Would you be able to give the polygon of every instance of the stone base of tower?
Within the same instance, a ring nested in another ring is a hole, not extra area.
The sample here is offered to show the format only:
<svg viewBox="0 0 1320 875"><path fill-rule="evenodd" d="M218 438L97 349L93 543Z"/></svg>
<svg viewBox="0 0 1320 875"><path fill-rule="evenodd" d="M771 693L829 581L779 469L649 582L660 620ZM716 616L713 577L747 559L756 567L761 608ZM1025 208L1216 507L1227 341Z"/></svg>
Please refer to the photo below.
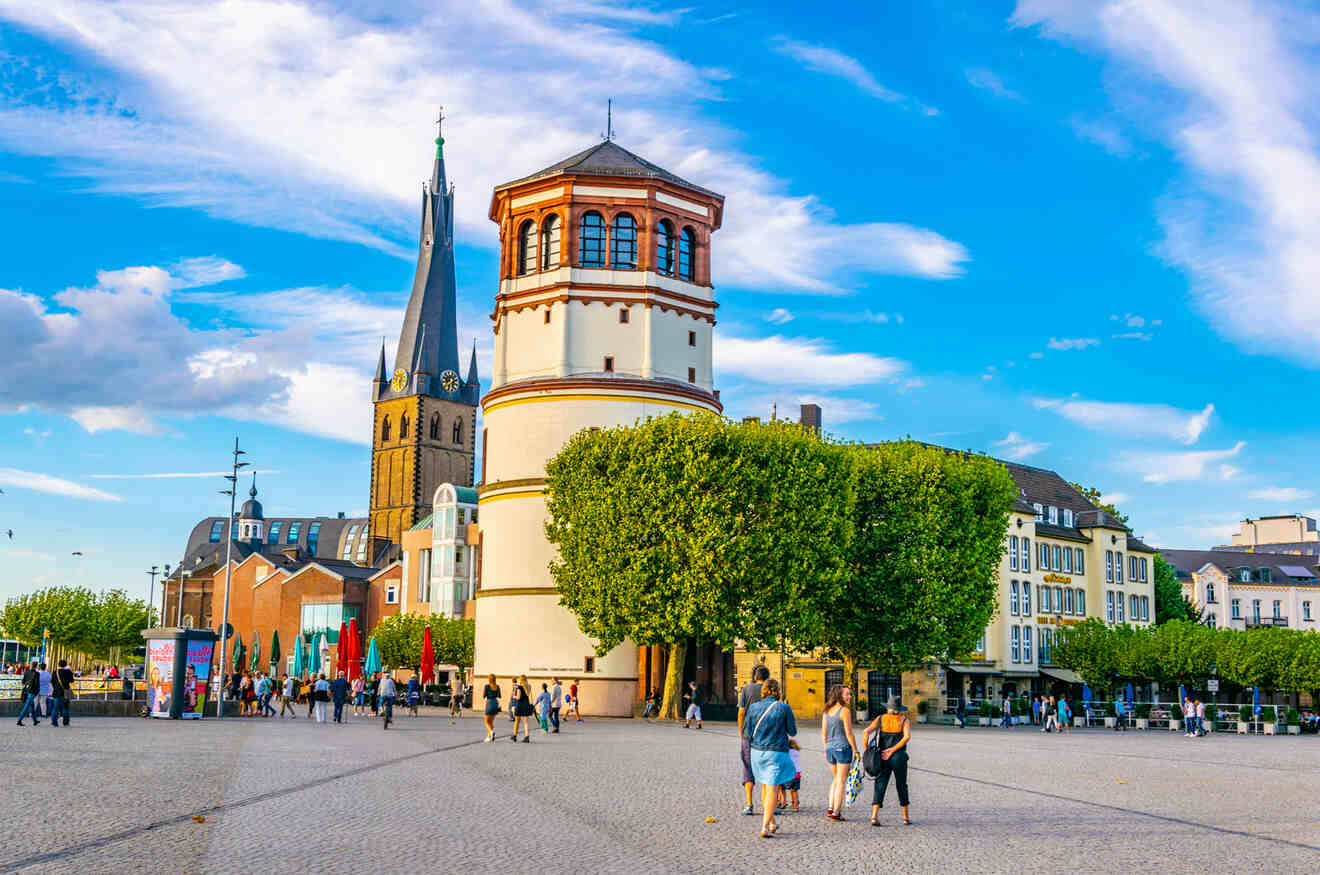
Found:
<svg viewBox="0 0 1320 875"><path fill-rule="evenodd" d="M507 699L513 678L526 674L534 698L540 692L540 685L558 677L566 692L573 682L578 683L581 713L585 716L633 717L638 699L637 648L628 640L602 657L595 656L592 643L579 629L572 614L559 606L557 593L551 588L526 590L482 590L476 600L475 684L474 707L479 707L480 690L492 672L496 676Z"/></svg>

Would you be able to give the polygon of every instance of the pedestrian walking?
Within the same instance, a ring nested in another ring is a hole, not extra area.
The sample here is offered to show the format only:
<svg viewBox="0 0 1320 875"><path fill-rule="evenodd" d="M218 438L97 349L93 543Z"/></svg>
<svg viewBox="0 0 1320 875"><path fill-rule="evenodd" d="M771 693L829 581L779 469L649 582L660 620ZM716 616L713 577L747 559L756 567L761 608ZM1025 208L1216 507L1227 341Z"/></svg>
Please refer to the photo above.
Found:
<svg viewBox="0 0 1320 875"><path fill-rule="evenodd" d="M381 682L381 676L380 672L374 672L368 684L368 691L372 716L378 716L379 698L379 690Z"/></svg>
<svg viewBox="0 0 1320 875"><path fill-rule="evenodd" d="M875 719L865 730L866 743L869 747L873 734L880 753L880 767L875 781L871 821L871 826L880 826L878 816L883 803L891 776L894 780L905 825L912 825L909 813L909 797L907 777L909 761L910 722L905 714L907 709L892 695L886 703L886 712Z"/></svg>
<svg viewBox="0 0 1320 875"><path fill-rule="evenodd" d="M963 697L959 697L956 708L955 713L957 724L960 729L966 727L966 717L967 713L966 702Z"/></svg>
<svg viewBox="0 0 1320 875"><path fill-rule="evenodd" d="M644 702L644 707L641 717L645 719L649 718L655 709L655 687L649 687Z"/></svg>
<svg viewBox="0 0 1320 875"><path fill-rule="evenodd" d="M484 722L487 732L485 742L492 742L494 738L494 719L501 711L500 701L503 693L497 683L495 674L490 674L483 691L484 707Z"/></svg>
<svg viewBox="0 0 1320 875"><path fill-rule="evenodd" d="M54 707L49 716L50 725L53 729L58 725L62 714L63 725L68 727L70 719L70 699L73 692L74 672L69 668L66 659L61 659L58 664L58 668L52 677L53 699Z"/></svg>
<svg viewBox="0 0 1320 875"><path fill-rule="evenodd" d="M50 717L54 708L53 687L53 681L51 672L47 670L47 664L43 661L39 666L38 672L39 698L43 705L43 712L46 717Z"/></svg>
<svg viewBox="0 0 1320 875"><path fill-rule="evenodd" d="M1012 703L1008 694L1004 694L1002 702L1002 708L1000 728L1013 728L1013 720L1011 712Z"/></svg>
<svg viewBox="0 0 1320 875"><path fill-rule="evenodd" d="M23 726L25 717L31 714L34 726L40 724L41 711L39 700L39 672L38 663L34 662L22 673L21 688L24 698L24 702L17 719L17 725Z"/></svg>
<svg viewBox="0 0 1320 875"><path fill-rule="evenodd" d="M1031 718L1033 726L1042 724L1041 715L1042 717L1042 701L1043 697L1033 695L1031 704L1032 712Z"/></svg>
<svg viewBox="0 0 1320 875"><path fill-rule="evenodd" d="M1195 703L1197 731L1196 732L1197 737L1202 737L1206 735L1205 724L1205 703L1198 698Z"/></svg>
<svg viewBox="0 0 1320 875"><path fill-rule="evenodd" d="M752 673L752 680L740 690L738 698L737 724L740 740L740 756L742 767L743 786L745 802L744 815L754 815L753 794L755 779L751 765L751 753L749 737L744 733L744 724L747 711L750 706L762 698L763 683L769 676L768 668L763 665L756 665Z"/></svg>
<svg viewBox="0 0 1320 875"><path fill-rule="evenodd" d="M456 720L460 719L463 705L463 700L465 693L463 682L461 677L456 677L451 689L450 702L450 724L454 725Z"/></svg>
<svg viewBox="0 0 1320 875"><path fill-rule="evenodd" d="M579 684L578 680L574 680L570 686L570 700L569 713L576 718L576 722L583 722L580 711L579 688Z"/></svg>
<svg viewBox="0 0 1320 875"><path fill-rule="evenodd" d="M530 743L530 727L534 709L526 684L525 678L520 678L514 685L511 695L512 709L515 715L515 722L511 740L517 743L520 726L524 733L523 743Z"/></svg>
<svg viewBox="0 0 1320 875"><path fill-rule="evenodd" d="M1044 718L1041 730L1043 732L1053 732L1057 725L1055 698L1051 696L1042 701L1042 711Z"/></svg>
<svg viewBox="0 0 1320 875"><path fill-rule="evenodd" d="M778 826L775 816L775 808L779 787L790 783L797 772L789 754L791 738L796 735L797 729L792 710L780 700L780 685L776 679L770 678L761 684L762 698L749 706L743 722L743 736L749 740L753 778L762 785L763 818L760 836L767 839L775 836Z"/></svg>
<svg viewBox="0 0 1320 875"><path fill-rule="evenodd" d="M383 729L388 729L393 717L393 706L397 691L396 685L391 673L387 668L381 677L378 690L380 703L380 710L383 715Z"/></svg>
<svg viewBox="0 0 1320 875"><path fill-rule="evenodd" d="M690 723L695 720L697 729L702 729L701 708L703 702L702 693L696 681L689 681L689 690L685 693L683 698L689 702L686 712L683 728L689 728Z"/></svg>
<svg viewBox="0 0 1320 875"><path fill-rule="evenodd" d="M255 713L254 707L256 700L255 686L251 672L244 670L240 682L241 710L241 716L253 716Z"/></svg>
<svg viewBox="0 0 1320 875"><path fill-rule="evenodd" d="M1058 731L1061 733L1065 732L1070 735L1072 727L1072 711L1067 699L1061 696L1058 700L1056 712L1057 713Z"/></svg>
<svg viewBox="0 0 1320 875"><path fill-rule="evenodd" d="M354 716L365 716L366 698L366 684L364 679L360 674L352 681L353 703L353 712Z"/></svg>
<svg viewBox="0 0 1320 875"><path fill-rule="evenodd" d="M292 718L296 719L297 680L294 677L286 675L283 682L281 700L281 707L279 716L282 718L287 710Z"/></svg>
<svg viewBox="0 0 1320 875"><path fill-rule="evenodd" d="M1126 708L1123 699L1119 698L1114 702L1115 714L1115 722L1114 727L1115 731L1126 731L1126 725L1125 712Z"/></svg>
<svg viewBox="0 0 1320 875"><path fill-rule="evenodd" d="M550 721L552 725L551 734L558 734L560 730L560 713L563 703L563 689L559 679L554 676L550 692L551 696L550 709Z"/></svg>
<svg viewBox="0 0 1320 875"><path fill-rule="evenodd" d="M826 815L829 820L843 821L842 810L851 766L855 758L859 755L852 725L852 692L848 686L835 684L830 690L826 700L821 726L821 735L825 759L832 773L832 783L829 791Z"/></svg>
<svg viewBox="0 0 1320 875"><path fill-rule="evenodd" d="M316 701L315 688L316 676L312 675L303 681L301 685L301 691L308 708L307 715L308 719L314 719L315 715L315 707Z"/></svg>
<svg viewBox="0 0 1320 875"><path fill-rule="evenodd" d="M336 723L343 723L343 714L349 691L349 685L344 671L339 671L335 679L330 685L333 704L333 718Z"/></svg>
<svg viewBox="0 0 1320 875"><path fill-rule="evenodd" d="M313 697L315 705L315 722L320 723L326 722L327 704L329 700L330 685L324 673L318 675L313 687Z"/></svg>
<svg viewBox="0 0 1320 875"><path fill-rule="evenodd" d="M420 699L420 684L416 673L409 678L407 686L407 699L410 712L413 717L418 717L418 707Z"/></svg>
<svg viewBox="0 0 1320 875"><path fill-rule="evenodd" d="M536 699L535 703L537 715L542 733L549 733L549 711L551 698L547 683L541 683L541 690Z"/></svg>
<svg viewBox="0 0 1320 875"><path fill-rule="evenodd" d="M1186 732L1185 733L1186 737L1195 737L1197 728L1197 715L1196 702L1190 696L1184 700L1183 705Z"/></svg>

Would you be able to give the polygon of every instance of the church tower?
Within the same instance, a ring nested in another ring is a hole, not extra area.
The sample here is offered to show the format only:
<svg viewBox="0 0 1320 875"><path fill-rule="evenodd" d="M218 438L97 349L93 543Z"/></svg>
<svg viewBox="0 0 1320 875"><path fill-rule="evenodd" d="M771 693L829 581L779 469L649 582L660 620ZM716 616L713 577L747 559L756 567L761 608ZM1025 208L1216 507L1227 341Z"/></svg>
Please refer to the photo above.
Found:
<svg viewBox="0 0 1320 875"><path fill-rule="evenodd" d="M547 567L555 554L545 535L545 465L575 433L587 428L609 428L676 411L721 413L722 407L713 386L711 346L716 307L710 275L710 238L722 221L723 197L662 169L608 140L532 175L495 188L488 215L501 229L501 278L494 309L495 357L491 388L483 399L483 482L479 489L482 574L475 604L477 676L578 679L584 713L629 716L638 697L638 650L627 642L599 659L569 611L561 606Z"/></svg>
<svg viewBox="0 0 1320 875"><path fill-rule="evenodd" d="M372 391L374 405L370 507L369 515L374 559L387 544L400 544L401 533L429 514L432 495L442 483L470 486L473 480L476 407L480 393L474 346L466 377L460 371L456 319L456 285L453 246L453 189L446 179L442 134L435 139L436 151L431 179L424 184L417 269L392 368L387 370L385 347L381 348Z"/></svg>

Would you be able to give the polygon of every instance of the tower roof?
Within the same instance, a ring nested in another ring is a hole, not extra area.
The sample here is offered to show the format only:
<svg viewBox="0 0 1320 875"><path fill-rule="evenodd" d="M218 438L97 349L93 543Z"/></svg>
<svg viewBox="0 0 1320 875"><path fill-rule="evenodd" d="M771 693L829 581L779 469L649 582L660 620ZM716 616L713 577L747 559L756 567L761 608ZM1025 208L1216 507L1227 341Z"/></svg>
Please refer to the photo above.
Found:
<svg viewBox="0 0 1320 875"><path fill-rule="evenodd" d="M249 499L243 503L239 513L239 519L257 520L264 520L262 504L256 499L257 493L255 482L255 473L254 471L252 485L249 492Z"/></svg>
<svg viewBox="0 0 1320 875"><path fill-rule="evenodd" d="M574 174L657 179L672 183L722 200L723 196L688 181L642 158L609 139L549 166L534 174L497 186L495 192L525 183L562 174Z"/></svg>

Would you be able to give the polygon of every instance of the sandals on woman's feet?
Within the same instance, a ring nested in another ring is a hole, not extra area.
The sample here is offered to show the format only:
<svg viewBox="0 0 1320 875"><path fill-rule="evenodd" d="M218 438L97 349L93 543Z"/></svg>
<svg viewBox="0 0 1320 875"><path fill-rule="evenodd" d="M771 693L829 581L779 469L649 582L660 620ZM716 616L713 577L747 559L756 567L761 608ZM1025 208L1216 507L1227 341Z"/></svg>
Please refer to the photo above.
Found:
<svg viewBox="0 0 1320 875"><path fill-rule="evenodd" d="M774 838L774 833L763 829L760 834L760 837L764 839L769 839Z"/></svg>
<svg viewBox="0 0 1320 875"><path fill-rule="evenodd" d="M904 825L913 825L913 821L905 817L903 821Z"/></svg>
<svg viewBox="0 0 1320 875"><path fill-rule="evenodd" d="M874 818L870 820L870 825L873 827L880 827L881 825L879 821Z"/></svg>

